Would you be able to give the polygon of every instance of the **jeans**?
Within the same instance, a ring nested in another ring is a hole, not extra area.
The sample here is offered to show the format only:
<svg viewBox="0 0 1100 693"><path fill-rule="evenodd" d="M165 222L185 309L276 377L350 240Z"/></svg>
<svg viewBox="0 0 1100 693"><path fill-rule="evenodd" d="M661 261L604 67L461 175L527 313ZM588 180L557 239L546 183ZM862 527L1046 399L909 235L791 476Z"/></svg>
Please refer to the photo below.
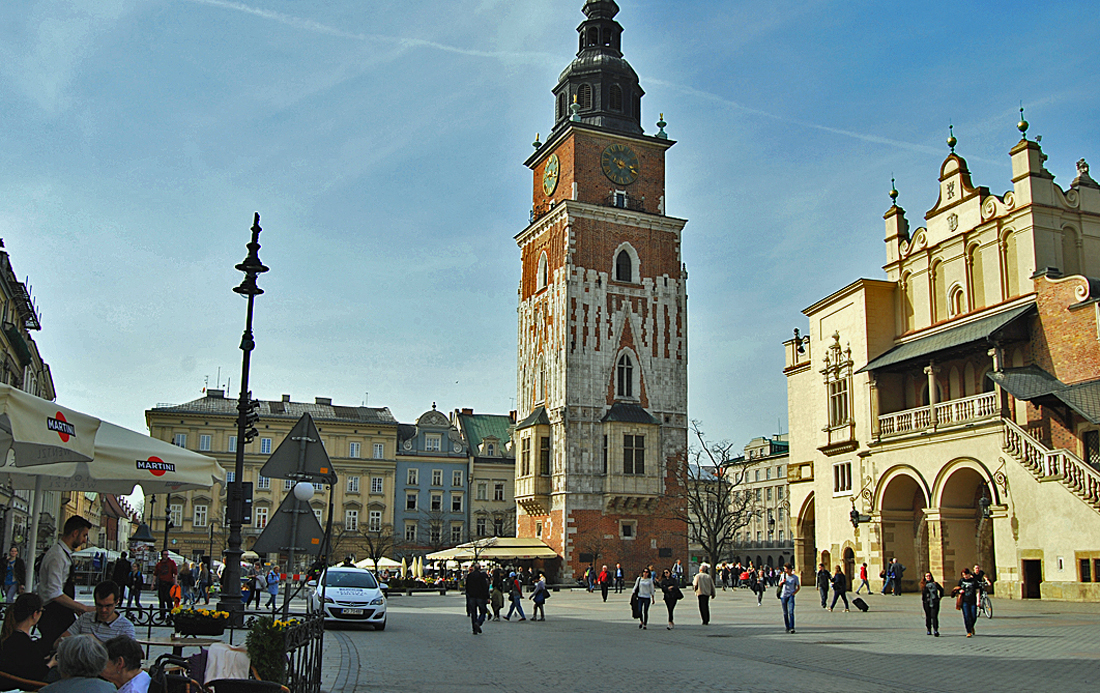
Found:
<svg viewBox="0 0 1100 693"><path fill-rule="evenodd" d="M141 591L131 588L128 595L127 600L127 607L129 607L136 603L139 609L143 608L140 602Z"/></svg>
<svg viewBox="0 0 1100 693"><path fill-rule="evenodd" d="M505 617L506 621L510 618L514 611L518 611L520 618L524 620L526 619L522 606L522 596L513 596L511 599L511 605L508 612Z"/></svg>
<svg viewBox="0 0 1100 693"><path fill-rule="evenodd" d="M602 598L605 603L608 595L609 587L609 583L605 582L600 583Z"/></svg>
<svg viewBox="0 0 1100 693"><path fill-rule="evenodd" d="M622 593L624 586L624 579L621 577L615 577L615 593Z"/></svg>
<svg viewBox="0 0 1100 693"><path fill-rule="evenodd" d="M968 634L975 633L974 629L977 618L977 605L975 601L974 603L964 601L962 604L962 613L965 627Z"/></svg>
<svg viewBox="0 0 1100 693"><path fill-rule="evenodd" d="M818 588L821 599L821 607L826 608L828 597L829 587L825 586L819 586Z"/></svg>
<svg viewBox="0 0 1100 693"><path fill-rule="evenodd" d="M668 614L668 623L673 625L674 621L674 612L676 605L676 600L672 599L673 600L666 599L665 603Z"/></svg>
<svg viewBox="0 0 1100 693"><path fill-rule="evenodd" d="M276 604L276 600L278 595L277 591L273 592L269 592L270 597L268 602L265 608L275 608Z"/></svg>
<svg viewBox="0 0 1100 693"><path fill-rule="evenodd" d="M781 597L781 605L783 612L786 630L791 631L795 629L795 597L793 594L785 597Z"/></svg>
<svg viewBox="0 0 1100 693"><path fill-rule="evenodd" d="M830 607L830 609L835 607L838 599L843 600L844 606L847 611L849 608L848 600L846 596L846 592L842 591L838 591L834 590L833 597Z"/></svg>
<svg viewBox="0 0 1100 693"><path fill-rule="evenodd" d="M480 632L480 628L488 616L488 600L471 597L467 597L467 610L470 617L473 632Z"/></svg>
<svg viewBox="0 0 1100 693"><path fill-rule="evenodd" d="M647 625L648 621L649 608L651 603L651 598L638 596L638 602L641 625L643 626Z"/></svg>
<svg viewBox="0 0 1100 693"><path fill-rule="evenodd" d="M5 591L5 600L9 603L14 602L18 596L19 592L19 584L14 582L11 586L6 586Z"/></svg>
<svg viewBox="0 0 1100 693"><path fill-rule="evenodd" d="M858 595L865 586L868 590L869 594L872 590L867 579L863 578L860 585L857 589L855 593Z"/></svg>

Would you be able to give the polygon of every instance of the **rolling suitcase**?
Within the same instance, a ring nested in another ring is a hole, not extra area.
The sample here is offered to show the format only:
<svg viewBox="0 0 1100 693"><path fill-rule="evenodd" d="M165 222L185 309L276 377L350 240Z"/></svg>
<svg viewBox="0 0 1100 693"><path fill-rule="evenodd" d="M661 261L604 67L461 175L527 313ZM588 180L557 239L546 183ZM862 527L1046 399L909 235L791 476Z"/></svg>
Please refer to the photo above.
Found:
<svg viewBox="0 0 1100 693"><path fill-rule="evenodd" d="M867 612L869 608L866 602L860 597L854 597L852 603L857 608L862 612Z"/></svg>

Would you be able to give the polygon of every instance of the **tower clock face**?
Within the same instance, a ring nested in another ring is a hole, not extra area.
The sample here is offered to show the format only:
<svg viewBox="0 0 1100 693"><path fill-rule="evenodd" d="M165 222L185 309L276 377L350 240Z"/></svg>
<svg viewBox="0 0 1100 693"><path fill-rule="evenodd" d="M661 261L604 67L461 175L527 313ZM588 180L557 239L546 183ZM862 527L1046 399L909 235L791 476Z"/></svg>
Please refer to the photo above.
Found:
<svg viewBox="0 0 1100 693"><path fill-rule="evenodd" d="M611 144L604 150L601 159L601 166L604 173L611 181L621 185L627 185L633 183L638 178L640 166L637 155L629 146L622 144Z"/></svg>
<svg viewBox="0 0 1100 693"><path fill-rule="evenodd" d="M543 189L546 196L552 195L556 189L559 180L560 166L559 158L556 154L552 154L548 160L544 169L543 182Z"/></svg>

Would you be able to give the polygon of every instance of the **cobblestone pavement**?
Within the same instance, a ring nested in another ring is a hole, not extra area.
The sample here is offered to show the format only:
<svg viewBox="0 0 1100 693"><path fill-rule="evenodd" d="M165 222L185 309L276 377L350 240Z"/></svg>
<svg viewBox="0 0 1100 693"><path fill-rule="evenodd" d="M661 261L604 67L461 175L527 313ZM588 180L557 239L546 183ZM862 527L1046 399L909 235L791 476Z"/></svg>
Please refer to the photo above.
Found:
<svg viewBox="0 0 1100 693"><path fill-rule="evenodd" d="M648 630L642 631L630 617L627 595L610 595L607 603L583 591L555 593L547 603L546 622L487 622L482 636L472 636L460 594L391 597L386 632L348 628L327 631L323 682L325 691L521 691L580 690L621 691L633 689L769 692L811 691L818 693L981 691L1075 692L1096 690L1100 680L1100 605L994 599L995 619L979 621L975 638L965 639L961 616L950 599L944 601L940 638L927 637L918 596L871 596L869 613L822 610L815 592L804 589L797 602L797 634L785 634L777 598L768 592L761 607L747 591L729 590L712 602L712 625L701 626L695 598L689 595L677 607L675 630L666 630L664 604L654 605ZM530 617L531 601L523 603Z"/></svg>

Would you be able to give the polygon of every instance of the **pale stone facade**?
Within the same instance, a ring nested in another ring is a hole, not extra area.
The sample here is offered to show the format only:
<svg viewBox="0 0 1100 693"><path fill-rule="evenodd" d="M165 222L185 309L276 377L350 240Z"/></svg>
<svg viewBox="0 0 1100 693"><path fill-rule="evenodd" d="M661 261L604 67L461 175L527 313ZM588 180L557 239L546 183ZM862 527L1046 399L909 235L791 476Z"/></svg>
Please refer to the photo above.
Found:
<svg viewBox="0 0 1100 693"><path fill-rule="evenodd" d="M1100 559L1100 396L1100 349L1097 345L1097 282L1073 275L1100 276L1100 190L1082 159L1072 185L1064 191L1045 168L1039 144L1024 137L1011 151L1013 188L1000 196L973 185L964 160L952 151L940 169L940 200L926 215L927 226L911 232L903 210L895 204L886 214L887 280L858 280L806 309L810 330L785 343L790 425L790 505L796 521L796 565L807 580L818 562L841 564L851 577L859 563L867 562L873 576L894 556L907 567L903 587L911 592L925 570L952 585L961 569L979 562L997 582L999 596L1100 600L1095 559Z"/></svg>

